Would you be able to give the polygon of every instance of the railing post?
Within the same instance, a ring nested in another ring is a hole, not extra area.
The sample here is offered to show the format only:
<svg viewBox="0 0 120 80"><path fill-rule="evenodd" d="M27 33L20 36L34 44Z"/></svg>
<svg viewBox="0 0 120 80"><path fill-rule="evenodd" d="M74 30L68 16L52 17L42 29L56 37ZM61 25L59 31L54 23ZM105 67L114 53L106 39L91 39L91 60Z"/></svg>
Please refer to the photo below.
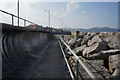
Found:
<svg viewBox="0 0 120 80"><path fill-rule="evenodd" d="M32 21L31 24L32 25L33 25Z"/></svg>
<svg viewBox="0 0 120 80"><path fill-rule="evenodd" d="M18 1L18 28L19 26L19 0Z"/></svg>
<svg viewBox="0 0 120 80"><path fill-rule="evenodd" d="M26 20L24 20L24 28L26 25Z"/></svg>
<svg viewBox="0 0 120 80"><path fill-rule="evenodd" d="M19 16L19 5L18 8L18 16L15 15L2 10L0 10L0 12L2 12L6 14L11 15L12 18L11 21L12 19L11 24L13 27L14 23L14 17L17 18L17 25L19 28L20 24L20 20L23 20L25 22L23 23L25 27L27 25L26 22L30 23L32 25L38 25L28 20L24 19L20 17ZM18 1L18 6L19 4L19 0Z"/></svg>
<svg viewBox="0 0 120 80"><path fill-rule="evenodd" d="M76 80L78 80L78 72L79 74L78 67L79 67L78 64L78 59L76 62Z"/></svg>
<svg viewBox="0 0 120 80"><path fill-rule="evenodd" d="M12 27L14 24L14 16L12 14Z"/></svg>

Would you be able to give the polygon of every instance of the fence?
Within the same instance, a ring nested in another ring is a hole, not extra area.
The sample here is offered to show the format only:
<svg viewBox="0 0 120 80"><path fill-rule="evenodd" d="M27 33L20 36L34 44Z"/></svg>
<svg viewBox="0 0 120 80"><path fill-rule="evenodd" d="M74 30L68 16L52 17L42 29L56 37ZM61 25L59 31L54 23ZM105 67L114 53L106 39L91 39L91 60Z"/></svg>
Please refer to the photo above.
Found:
<svg viewBox="0 0 120 80"><path fill-rule="evenodd" d="M26 22L36 25L39 25L31 21L24 19L13 14L7 12L3 10L0 10L2 12L6 14L11 15L11 18L12 22L11 23L13 27L14 23L14 17L18 18L18 27L19 25L19 19L23 20L24 22L24 26L26 26Z"/></svg>

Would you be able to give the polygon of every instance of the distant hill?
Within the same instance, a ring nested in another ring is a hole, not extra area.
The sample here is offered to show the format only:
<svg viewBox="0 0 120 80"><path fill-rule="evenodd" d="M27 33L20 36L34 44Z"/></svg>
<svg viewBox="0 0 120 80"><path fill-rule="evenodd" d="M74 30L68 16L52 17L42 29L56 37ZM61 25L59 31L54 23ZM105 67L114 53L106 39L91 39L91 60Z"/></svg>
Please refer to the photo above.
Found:
<svg viewBox="0 0 120 80"><path fill-rule="evenodd" d="M112 28L104 27L102 28L98 27L95 27L87 29L77 28L78 29L70 28L65 28L62 30L68 30L75 31L88 32L88 31L91 32L118 32L119 31L120 33L120 30L116 29L118 28Z"/></svg>

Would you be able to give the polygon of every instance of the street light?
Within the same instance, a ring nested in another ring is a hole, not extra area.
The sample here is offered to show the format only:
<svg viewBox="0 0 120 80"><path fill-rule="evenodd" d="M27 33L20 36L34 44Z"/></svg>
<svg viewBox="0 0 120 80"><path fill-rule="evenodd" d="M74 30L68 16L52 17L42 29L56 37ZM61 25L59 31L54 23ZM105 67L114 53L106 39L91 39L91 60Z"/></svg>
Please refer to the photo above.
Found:
<svg viewBox="0 0 120 80"><path fill-rule="evenodd" d="M48 12L48 27L50 27L50 10L45 10L45 12Z"/></svg>

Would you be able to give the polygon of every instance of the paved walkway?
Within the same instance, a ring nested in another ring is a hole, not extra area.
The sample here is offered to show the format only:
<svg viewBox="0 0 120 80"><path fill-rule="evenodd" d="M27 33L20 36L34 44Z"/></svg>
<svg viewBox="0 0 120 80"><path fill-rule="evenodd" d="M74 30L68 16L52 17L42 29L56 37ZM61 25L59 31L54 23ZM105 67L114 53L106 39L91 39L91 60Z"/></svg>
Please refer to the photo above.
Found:
<svg viewBox="0 0 120 80"><path fill-rule="evenodd" d="M48 78L46 79L53 78L51 79L56 78L70 78L69 72L68 74L67 72L68 70L61 51L60 48L59 44L57 39L54 39L43 45L38 46L34 47L33 48L30 52L26 53L24 53L26 54L22 56L25 58L23 58L21 63L16 66L20 66L18 67L15 66L17 65L10 64L11 66L13 65L13 67L6 67L7 71L6 73L4 73L5 78L39 78L37 79L42 78ZM5 70L3 71L5 72Z"/></svg>
<svg viewBox="0 0 120 80"><path fill-rule="evenodd" d="M68 73L67 74L67 69L63 56L59 46L58 40L53 40L49 42L47 46L45 52L44 50L43 54L40 55L40 58L37 62L36 67L34 72L35 72L33 76L35 78L68 78L70 77Z"/></svg>

